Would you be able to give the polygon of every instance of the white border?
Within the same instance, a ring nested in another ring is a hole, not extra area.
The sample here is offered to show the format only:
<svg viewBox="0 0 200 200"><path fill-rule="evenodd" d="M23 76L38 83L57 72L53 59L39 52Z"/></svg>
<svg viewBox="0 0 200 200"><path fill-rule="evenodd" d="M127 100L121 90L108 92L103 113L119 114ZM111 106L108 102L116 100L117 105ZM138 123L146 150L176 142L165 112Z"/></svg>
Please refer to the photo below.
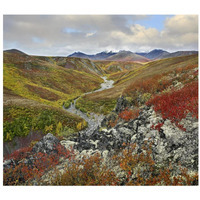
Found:
<svg viewBox="0 0 200 200"><path fill-rule="evenodd" d="M183 1L185 0L169 0L165 1L157 0L137 0L139 1L127 0L120 1L114 0L97 0L99 1L91 0L60 0L52 1L48 0L44 1L40 0L1 0L0 6L1 12L1 27L3 27L3 14L199 14L199 6L197 0ZM52 187L54 186L46 187L14 187L10 186L8 187L2 186L2 181L1 182L0 193L1 197L8 199L44 199L86 199L114 199L112 200L119 199L161 199L178 199L182 200L195 198L200 196L200 190L199 186L189 187L157 187L153 186L143 187ZM2 135L2 108L1 110L1 133ZM3 137L1 137L1 150L3 147ZM1 71L1 83L3 83L2 70ZM1 96L1 109L3 104L2 94ZM1 63L3 63L2 57L3 53L1 50ZM1 165L1 180L2 180L2 163ZM3 43L1 38L1 45L3 51ZM3 158L1 152L1 161ZM3 39L3 33L1 31L2 37Z"/></svg>

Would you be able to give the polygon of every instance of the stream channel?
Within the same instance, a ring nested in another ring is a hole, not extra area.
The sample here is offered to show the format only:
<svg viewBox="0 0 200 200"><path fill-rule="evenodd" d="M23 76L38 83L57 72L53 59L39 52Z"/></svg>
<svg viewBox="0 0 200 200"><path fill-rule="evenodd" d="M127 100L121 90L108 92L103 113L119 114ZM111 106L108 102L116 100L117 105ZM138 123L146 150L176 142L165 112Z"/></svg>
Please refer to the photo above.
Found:
<svg viewBox="0 0 200 200"><path fill-rule="evenodd" d="M78 109L76 109L75 104L76 106L76 101L83 96L89 94L94 93L108 89L112 88L113 86L114 81L112 80L107 80L107 77L100 77L105 81L101 84L101 88L97 89L97 90L85 93L79 97L75 99L73 103L71 103L70 107L66 109L63 105L63 108L69 112L77 115L84 119L88 123L88 127L79 133L83 132L87 132L87 134L89 134L93 132L101 123L101 122L105 116L103 115L98 115L94 113L90 113L90 115L88 118L87 114L82 112Z"/></svg>
<svg viewBox="0 0 200 200"><path fill-rule="evenodd" d="M103 77L101 78L105 81L101 84L101 88L97 89L97 90L85 93L79 97L74 100L74 103L71 103L70 107L67 110L63 105L63 108L69 112L77 115L84 119L84 120L88 122L88 127L82 131L80 131L80 133L85 132L88 134L92 133L101 123L101 122L105 116L103 115L98 115L94 113L90 113L90 117L86 116L88 115L75 108L76 101L81 97L85 95L101 91L114 87L113 86L114 81L112 80L107 80L107 77ZM3 145L3 155L5 156L10 154L14 151L18 149L23 148L29 146L32 140L39 140L44 136L41 132L37 132L31 131L30 132L27 136L23 137L16 137L10 142L4 142Z"/></svg>

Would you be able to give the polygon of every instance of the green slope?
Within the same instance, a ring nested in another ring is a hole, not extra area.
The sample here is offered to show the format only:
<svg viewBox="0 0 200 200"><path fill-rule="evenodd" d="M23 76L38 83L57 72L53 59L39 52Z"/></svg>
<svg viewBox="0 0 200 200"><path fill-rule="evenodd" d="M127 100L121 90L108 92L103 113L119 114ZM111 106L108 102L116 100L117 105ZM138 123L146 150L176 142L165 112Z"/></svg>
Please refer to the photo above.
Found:
<svg viewBox="0 0 200 200"><path fill-rule="evenodd" d="M65 67L57 65L57 62L51 62L52 58L45 57L41 58L13 52L4 52L3 80L4 88L4 141L12 140L16 136L25 136L32 130L46 132L51 131L58 133L67 130L64 132L72 132L77 131L77 127L81 127L83 128L87 125L86 122L77 116L73 115L62 109L63 102L68 102L78 96L86 92L97 89L103 81L97 73L97 72L90 70L86 71L80 69L94 68L94 64L80 59L73 58L74 61L79 62L78 69L69 69ZM80 122L82 125L77 126Z"/></svg>

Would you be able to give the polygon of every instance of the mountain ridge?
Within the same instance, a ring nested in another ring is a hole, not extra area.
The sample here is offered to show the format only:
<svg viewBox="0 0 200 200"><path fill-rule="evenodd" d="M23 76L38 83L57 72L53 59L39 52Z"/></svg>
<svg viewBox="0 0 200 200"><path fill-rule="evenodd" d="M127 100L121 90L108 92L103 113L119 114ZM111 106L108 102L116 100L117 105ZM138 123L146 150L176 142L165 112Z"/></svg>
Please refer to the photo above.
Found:
<svg viewBox="0 0 200 200"><path fill-rule="evenodd" d="M137 61L137 59L139 59L139 57L137 58L135 55L136 60L132 59L133 58L126 59L128 58L123 58L122 59L121 54L125 52L128 54L135 54L144 57L143 59L141 57L140 59L145 60L147 59L152 60L162 59L167 58L177 57L191 55L198 54L198 51L190 50L192 51L181 51L169 52L165 50L161 49L154 49L148 52L135 52L135 53L131 51L121 50L117 52L108 51L110 52L108 52L104 51L99 53L93 54L86 54L82 52L75 52L67 56L68 57L76 57L89 59L94 60L109 60L116 59L116 62L118 59L114 57L111 56L115 56L118 54L119 57L124 61ZM144 59L145 57L146 59ZM119 60L120 62L120 59Z"/></svg>

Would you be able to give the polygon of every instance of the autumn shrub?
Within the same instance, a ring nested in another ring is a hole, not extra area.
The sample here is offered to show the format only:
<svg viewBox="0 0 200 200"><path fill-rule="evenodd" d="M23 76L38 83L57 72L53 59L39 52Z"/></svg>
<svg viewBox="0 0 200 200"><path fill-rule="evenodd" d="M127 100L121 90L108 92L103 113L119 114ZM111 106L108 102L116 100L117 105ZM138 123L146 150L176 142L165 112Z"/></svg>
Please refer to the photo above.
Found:
<svg viewBox="0 0 200 200"><path fill-rule="evenodd" d="M110 163L106 165L102 164L103 158L98 154L93 155L89 157L85 157L81 160L77 160L67 164L64 170L62 173L56 170L52 173L57 175L51 181L51 185L128 185L134 185L132 186L141 185L198 185L198 173L190 174L187 169L180 166L179 168L180 172L179 175L174 176L172 164L159 166L153 159L152 154L152 146L147 144L142 146L142 153L135 153L136 144L133 144L117 153L111 158ZM123 174L123 179L121 179L117 176L118 172L112 169L116 167L121 169Z"/></svg>
<svg viewBox="0 0 200 200"><path fill-rule="evenodd" d="M128 121L132 119L134 119L139 116L139 109L130 110L129 111L127 107L125 110L119 113L119 118L124 119L122 120Z"/></svg>
<svg viewBox="0 0 200 200"><path fill-rule="evenodd" d="M76 105L75 105L77 109L81 110L82 112L87 113L88 111L88 113L92 112L106 115L110 113L114 108L116 105L116 99L104 99L98 100L100 99L90 100L88 95L85 96L80 98L76 101Z"/></svg>
<svg viewBox="0 0 200 200"><path fill-rule="evenodd" d="M5 107L4 108L4 114L3 135L4 141L11 141L15 137L27 136L30 132L32 130L40 130L44 133L53 132L58 134L64 130L68 128L75 130L73 132L77 132L77 124L82 122L83 126L81 127L86 127L87 124L80 118L78 118L68 115L68 113L63 110L47 108L41 108L37 109L32 107L12 106L7 106Z"/></svg>
<svg viewBox="0 0 200 200"><path fill-rule="evenodd" d="M113 156L113 160L117 161L116 162L125 173L126 180L122 183L125 185L197 185L198 183L198 173L196 173L192 175L190 175L187 169L180 166L180 170L181 172L179 175L175 176L172 175L173 168L172 165L170 165L159 167L159 165L157 165L153 159L152 154L152 148L151 144L142 146L142 153L132 153L135 152L136 144L132 144L127 148L123 150L121 155L117 155Z"/></svg>
<svg viewBox="0 0 200 200"><path fill-rule="evenodd" d="M66 158L70 159L72 154L73 154L73 150L69 150L65 149L65 147L59 144L55 147L54 148L54 153L49 154L40 152L33 154L33 152L31 152L32 147L25 148L18 150L13 153L8 157L6 158L13 159L17 165L10 168L8 168L4 169L4 175L3 177L4 185L26 185L31 184L32 179L37 179L38 181L40 177L46 172L54 167L59 164L60 160L60 158L62 158L66 159ZM31 161L30 159L31 156Z"/></svg>
<svg viewBox="0 0 200 200"><path fill-rule="evenodd" d="M117 123L119 119L118 116L116 119L112 120L109 121L109 125L110 127L114 127Z"/></svg>
<svg viewBox="0 0 200 200"><path fill-rule="evenodd" d="M28 156L30 153L32 149L32 147L25 147L23 148L22 148L18 150L17 150L10 154L4 157L5 160L9 159L20 160Z"/></svg>
<svg viewBox="0 0 200 200"><path fill-rule="evenodd" d="M52 185L103 185L117 185L118 180L114 172L107 167L106 166L106 165L102 166L102 159L100 155L96 153L95 155L89 157L84 157L81 161L73 162L66 166L64 173L59 173L57 170L57 174L56 178L52 180Z"/></svg>
<svg viewBox="0 0 200 200"><path fill-rule="evenodd" d="M198 67L198 64L193 65L192 64L184 66L179 65L175 68L165 72L160 72L159 70L159 73L150 75L134 81L123 91L123 94L131 97L132 98L132 102L135 106L139 106L144 104L149 100L151 96L164 92L174 87L174 83L176 82L184 84L190 83L196 80L198 80L198 74L195 69Z"/></svg>
<svg viewBox="0 0 200 200"><path fill-rule="evenodd" d="M156 96L147 102L148 107L149 106L153 105L155 111L161 114L163 119L167 119L171 120L171 122L176 124L178 127L182 128L182 127L179 123L182 119L186 118L187 114L189 113L194 117L198 119L198 82L194 82L186 85L182 88L181 89L172 91L168 93L164 93Z"/></svg>

